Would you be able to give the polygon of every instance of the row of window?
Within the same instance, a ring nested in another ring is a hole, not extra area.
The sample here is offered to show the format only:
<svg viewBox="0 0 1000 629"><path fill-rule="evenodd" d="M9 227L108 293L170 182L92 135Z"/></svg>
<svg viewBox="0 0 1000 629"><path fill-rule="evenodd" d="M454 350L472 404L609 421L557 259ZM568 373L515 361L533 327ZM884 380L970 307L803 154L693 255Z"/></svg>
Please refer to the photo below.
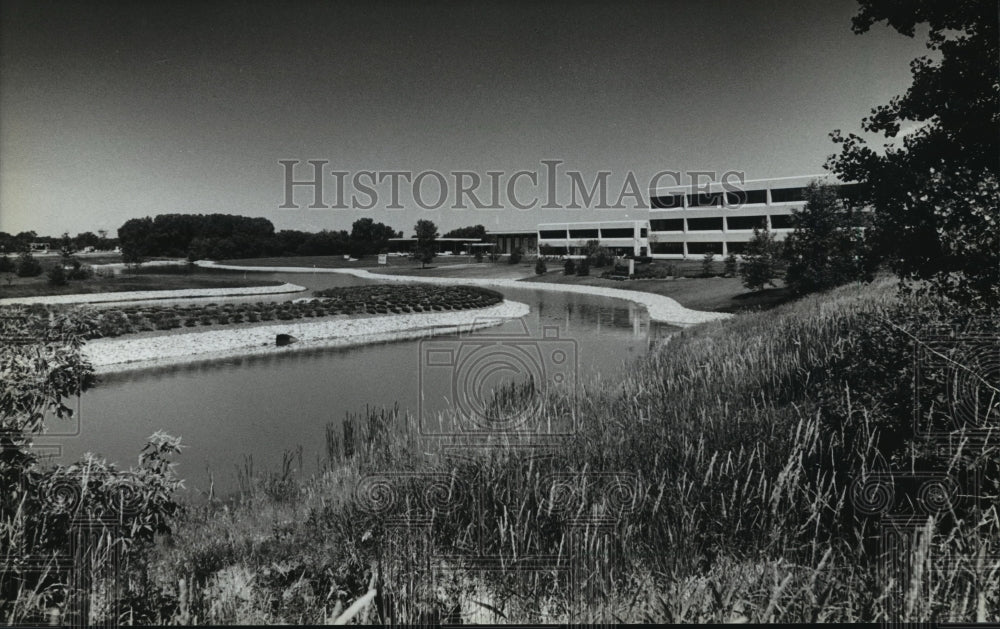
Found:
<svg viewBox="0 0 1000 629"><path fill-rule="evenodd" d="M539 238L544 239L551 239L562 240L567 238L567 230L569 239L588 239L611 238L635 238L637 230L640 238L644 238L648 236L648 232L647 228L642 228L638 230L630 228L624 228L579 229L559 230L539 230Z"/></svg>
<svg viewBox="0 0 1000 629"><path fill-rule="evenodd" d="M712 253L718 255L723 255L723 242L687 242L687 251L688 255L703 255L707 253ZM650 243L650 250L651 254L665 254L684 255L684 242L666 242L664 243ZM745 253L748 243L744 242L729 242L725 244L729 253L733 253L739 255Z"/></svg>
<svg viewBox="0 0 1000 629"><path fill-rule="evenodd" d="M708 207L737 206L768 203L768 190L738 190L690 194L676 193L651 197L651 208L656 209L671 209ZM770 203L789 203L805 201L806 187L770 188ZM852 183L836 185L838 197L848 199L857 199L861 193L861 184Z"/></svg>
<svg viewBox="0 0 1000 629"><path fill-rule="evenodd" d="M684 232L684 222L687 221L687 231L724 231L724 220L727 230L751 230L755 228L765 229L767 222L767 217L763 215L741 216L692 218L654 219L650 220L650 226L653 232ZM776 229L792 228L792 215L771 215L771 228Z"/></svg>

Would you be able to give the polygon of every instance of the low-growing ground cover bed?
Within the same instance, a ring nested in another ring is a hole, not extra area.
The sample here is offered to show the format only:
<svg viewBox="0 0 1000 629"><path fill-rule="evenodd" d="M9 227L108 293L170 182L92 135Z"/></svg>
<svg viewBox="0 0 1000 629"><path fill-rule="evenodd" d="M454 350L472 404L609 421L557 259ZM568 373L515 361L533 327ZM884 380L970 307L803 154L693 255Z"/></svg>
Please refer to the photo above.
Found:
<svg viewBox="0 0 1000 629"><path fill-rule="evenodd" d="M332 289L316 292L311 299L281 302L223 303L176 305L125 305L99 309L38 305L29 306L26 310L9 310L44 320L60 313L76 318L86 340L146 332L275 321L289 321L306 318L454 311L489 307L504 301L499 292L477 287L453 286L423 286L373 285Z"/></svg>

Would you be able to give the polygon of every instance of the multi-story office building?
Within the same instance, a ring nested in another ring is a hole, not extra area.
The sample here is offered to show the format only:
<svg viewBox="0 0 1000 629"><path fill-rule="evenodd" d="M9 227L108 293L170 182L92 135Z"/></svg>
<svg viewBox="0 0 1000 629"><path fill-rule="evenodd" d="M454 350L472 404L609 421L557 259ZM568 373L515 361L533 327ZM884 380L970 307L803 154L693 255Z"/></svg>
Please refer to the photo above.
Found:
<svg viewBox="0 0 1000 629"><path fill-rule="evenodd" d="M834 185L841 185L828 175L810 175L749 181L740 184L725 186L721 183L714 183L695 191L689 185L657 189L650 194L649 239L650 255L655 258L680 258L698 256L711 252L717 255L742 254L753 235L754 228L767 228L774 232L776 240L782 240L792 231L791 214L805 205L805 189L811 181L821 181Z"/></svg>
<svg viewBox="0 0 1000 629"><path fill-rule="evenodd" d="M538 224L538 245L541 252L546 249L561 254L577 254L584 250L588 242L595 240L615 254L622 255L645 256L649 250L649 222L644 220L631 220L627 221L609 221Z"/></svg>

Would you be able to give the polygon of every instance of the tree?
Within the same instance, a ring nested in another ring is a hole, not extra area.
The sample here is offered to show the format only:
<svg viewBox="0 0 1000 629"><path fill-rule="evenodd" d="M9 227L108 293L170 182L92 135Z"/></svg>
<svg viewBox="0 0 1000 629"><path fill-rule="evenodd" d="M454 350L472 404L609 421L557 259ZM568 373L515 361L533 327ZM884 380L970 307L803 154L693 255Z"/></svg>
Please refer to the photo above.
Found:
<svg viewBox="0 0 1000 629"><path fill-rule="evenodd" d="M16 271L16 264L5 251L0 258L0 273L10 273Z"/></svg>
<svg viewBox="0 0 1000 629"><path fill-rule="evenodd" d="M521 247L517 247L511 250L508 260L508 264L519 264L524 254L524 249Z"/></svg>
<svg viewBox="0 0 1000 629"><path fill-rule="evenodd" d="M438 236L436 225L431 220L421 219L416 224L414 228L415 236L417 240L416 254L421 263L421 268L424 268L427 263L433 260L436 254L435 246L435 242Z"/></svg>
<svg viewBox="0 0 1000 629"><path fill-rule="evenodd" d="M47 272L49 284L53 286L63 286L67 284L67 279L65 271L61 263L57 263Z"/></svg>
<svg viewBox="0 0 1000 629"><path fill-rule="evenodd" d="M868 235L869 244L908 287L924 279L933 293L961 304L995 310L1000 304L1000 223L996 219L998 211L998 156L1000 152L1000 86L997 82L998 30L996 0L965 0L960 3L925 0L860 0L860 10L853 20L854 33L866 33L876 22L884 22L905 36L914 37L916 24L928 25L928 48L940 54L937 61L924 56L911 62L913 81L907 92L876 108L861 123L862 130L901 141L901 147L891 142L881 153L869 147L863 138L836 130L830 135L841 151L828 159L826 166L843 180L863 183L857 201L872 207L874 220Z"/></svg>
<svg viewBox="0 0 1000 629"><path fill-rule="evenodd" d="M711 277L713 270L715 253L710 251L704 254L702 261L702 276L708 278L706 277Z"/></svg>
<svg viewBox="0 0 1000 629"><path fill-rule="evenodd" d="M608 249L600 244L599 240L593 239L586 242L584 253L589 261L597 268L602 268L606 266L612 261L613 257Z"/></svg>
<svg viewBox="0 0 1000 629"><path fill-rule="evenodd" d="M728 277L735 277L738 271L739 265L738 261L734 252L730 251L724 262L724 274Z"/></svg>
<svg viewBox="0 0 1000 629"><path fill-rule="evenodd" d="M752 290L758 290L763 288L765 284L775 286L773 282L776 272L776 264L778 256L778 244L774 239L774 235L770 230L755 228L753 236L747 246L747 250L740 270L744 286Z"/></svg>
<svg viewBox="0 0 1000 629"><path fill-rule="evenodd" d="M536 260L535 267L535 273L538 275L544 275L547 271L547 264L546 260L544 256L539 255Z"/></svg>
<svg viewBox="0 0 1000 629"><path fill-rule="evenodd" d="M564 264L564 275L571 275L575 274L576 270L576 264L572 258L567 258Z"/></svg>
<svg viewBox="0 0 1000 629"><path fill-rule="evenodd" d="M389 226L382 223L376 223L374 219L365 217L357 220L353 223L350 238L352 244L351 255L359 258L364 255L376 253L385 248L389 239L402 236L402 232L398 232Z"/></svg>
<svg viewBox="0 0 1000 629"><path fill-rule="evenodd" d="M482 225L477 225L473 226L468 226L451 230L443 235L444 238L476 238L482 240L486 240L486 228Z"/></svg>
<svg viewBox="0 0 1000 629"><path fill-rule="evenodd" d="M77 249L73 240L70 236L68 232L64 232L60 238L60 253L64 262L71 261Z"/></svg>
<svg viewBox="0 0 1000 629"><path fill-rule="evenodd" d="M783 243L782 256L788 263L785 279L787 285L797 294L826 290L851 281L872 279L872 269L866 268L867 257L864 240L864 225L867 218L865 213L857 211L855 205L840 199L836 187L813 182L806 189L806 204L802 209L794 212L792 219L794 230Z"/></svg>
<svg viewBox="0 0 1000 629"><path fill-rule="evenodd" d="M125 222L117 231L121 249L123 261L127 264L140 264L148 254L150 247L150 238L154 223L150 217L131 219Z"/></svg>
<svg viewBox="0 0 1000 629"><path fill-rule="evenodd" d="M25 250L18 258L17 269L16 273L20 277L36 277L42 273L42 268L39 262L33 256L29 250Z"/></svg>

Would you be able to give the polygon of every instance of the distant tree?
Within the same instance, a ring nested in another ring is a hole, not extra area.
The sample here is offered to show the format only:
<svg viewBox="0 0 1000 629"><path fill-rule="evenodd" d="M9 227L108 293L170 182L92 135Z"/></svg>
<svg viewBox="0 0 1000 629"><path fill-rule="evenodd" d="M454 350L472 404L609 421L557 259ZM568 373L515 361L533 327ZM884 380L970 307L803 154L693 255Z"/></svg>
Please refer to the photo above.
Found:
<svg viewBox="0 0 1000 629"><path fill-rule="evenodd" d="M436 254L435 247L435 242L438 236L436 225L431 220L421 219L415 225L414 230L417 241L416 254L421 263L423 269L428 262L433 260Z"/></svg>
<svg viewBox="0 0 1000 629"><path fill-rule="evenodd" d="M715 253L710 251L704 254L702 261L702 277L711 277L713 273L714 261Z"/></svg>
<svg viewBox="0 0 1000 629"><path fill-rule="evenodd" d="M71 238L68 232L64 232L60 238L59 245L60 253L64 262L69 262L73 257L77 250L74 240Z"/></svg>
<svg viewBox="0 0 1000 629"><path fill-rule="evenodd" d="M5 251L0 258L0 273L13 273L16 269L16 264Z"/></svg>
<svg viewBox="0 0 1000 629"><path fill-rule="evenodd" d="M728 277L735 277L738 271L739 266L737 258L734 252L730 251L724 262L724 274Z"/></svg>
<svg viewBox="0 0 1000 629"><path fill-rule="evenodd" d="M67 279L65 271L61 263L56 263L47 273L49 284L53 286L63 286L67 284Z"/></svg>
<svg viewBox="0 0 1000 629"><path fill-rule="evenodd" d="M776 274L776 268L779 252L779 247L771 230L755 228L753 236L747 246L747 250L740 270L744 286L752 290L758 290L763 288L765 284L775 286L773 280Z"/></svg>
<svg viewBox="0 0 1000 629"><path fill-rule="evenodd" d="M444 238L477 238L481 240L485 240L487 236L485 227L482 225L475 225L473 226L467 226L451 230L443 235Z"/></svg>
<svg viewBox="0 0 1000 629"><path fill-rule="evenodd" d="M16 272L19 277L36 277L42 273L42 268L39 262L33 256L29 250L25 250L18 258L17 268Z"/></svg>
<svg viewBox="0 0 1000 629"><path fill-rule="evenodd" d="M860 123L863 131L898 141L873 150L864 139L850 132L845 138L838 129L830 135L841 151L826 162L842 181L861 182L857 201L872 208L873 224L867 235L870 249L881 257L907 286L925 287L935 294L962 304L994 310L1000 307L1000 240L998 164L1000 149L1000 94L997 84L997 61L1000 57L996 0L965 0L959 3L928 0L860 0L860 9L852 24L856 34L865 33L880 21L904 35L914 37L917 25L927 24L927 47L935 52L936 60L924 55L910 63L913 81L906 93L875 109Z"/></svg>
<svg viewBox="0 0 1000 629"><path fill-rule="evenodd" d="M585 247L584 253L591 264L598 268L602 268L606 266L612 261L613 257L608 249L600 244L599 240L588 240Z"/></svg>
<svg viewBox="0 0 1000 629"><path fill-rule="evenodd" d="M792 222L794 229L784 242L782 256L788 263L785 279L787 285L795 292L799 294L825 290L851 281L871 279L871 270L866 268L866 254L863 226L867 216L856 210L855 206L839 198L836 187L812 182L806 190L806 204L802 209L794 212Z"/></svg>
<svg viewBox="0 0 1000 629"><path fill-rule="evenodd" d="M352 244L352 256L357 257L368 254L374 254L385 248L390 238L401 237L403 232L397 232L391 227L382 223L376 223L373 218L364 217L353 222L350 234L350 240Z"/></svg>
<svg viewBox="0 0 1000 629"><path fill-rule="evenodd" d="M73 243L77 249L83 249L87 247L93 247L96 249L100 247L102 238L92 232L88 231L86 232L78 233L76 237L73 239Z"/></svg>
<svg viewBox="0 0 1000 629"><path fill-rule="evenodd" d="M153 227L153 220L149 217L127 220L117 231L122 253L122 258L125 263L131 265L141 263L149 253L151 246L150 240Z"/></svg>

